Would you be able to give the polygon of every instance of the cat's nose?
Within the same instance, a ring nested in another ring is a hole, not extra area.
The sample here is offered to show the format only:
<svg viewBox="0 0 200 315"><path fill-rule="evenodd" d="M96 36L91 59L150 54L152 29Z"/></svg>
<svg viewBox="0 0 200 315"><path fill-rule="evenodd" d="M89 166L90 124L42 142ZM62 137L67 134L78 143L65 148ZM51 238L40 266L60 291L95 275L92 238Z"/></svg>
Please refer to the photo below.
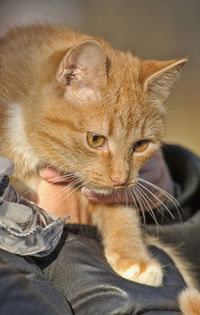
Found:
<svg viewBox="0 0 200 315"><path fill-rule="evenodd" d="M121 186L126 184L128 179L128 176L126 175L122 176L124 175L119 176L121 175L110 175L110 177L112 181L114 186Z"/></svg>

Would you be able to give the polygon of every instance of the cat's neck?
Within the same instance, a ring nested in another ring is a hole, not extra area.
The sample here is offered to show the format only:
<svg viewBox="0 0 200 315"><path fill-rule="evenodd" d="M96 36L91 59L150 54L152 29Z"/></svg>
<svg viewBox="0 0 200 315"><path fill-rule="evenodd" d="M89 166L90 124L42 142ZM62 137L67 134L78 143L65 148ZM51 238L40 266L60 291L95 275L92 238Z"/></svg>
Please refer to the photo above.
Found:
<svg viewBox="0 0 200 315"><path fill-rule="evenodd" d="M1 156L4 156L13 161L15 165L15 172L12 181L15 187L18 187L18 191L21 192L27 190L27 184L31 190L35 188L36 172L40 163L40 160L36 153L33 150L28 141L26 136L23 115L22 108L21 104L14 103L12 104L8 104L6 110L1 117L1 142L0 146ZM24 182L27 182L25 187Z"/></svg>

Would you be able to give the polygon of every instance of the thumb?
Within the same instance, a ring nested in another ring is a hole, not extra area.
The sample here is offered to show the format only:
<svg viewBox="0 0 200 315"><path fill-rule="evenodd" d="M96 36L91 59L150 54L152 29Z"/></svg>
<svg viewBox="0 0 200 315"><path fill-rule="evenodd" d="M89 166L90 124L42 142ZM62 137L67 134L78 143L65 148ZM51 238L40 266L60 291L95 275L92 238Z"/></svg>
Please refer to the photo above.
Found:
<svg viewBox="0 0 200 315"><path fill-rule="evenodd" d="M69 176L61 174L59 171L52 167L45 167L47 168L43 168L40 172L40 176L45 180L51 183L63 183L61 182L67 183L71 181L72 181L72 177L71 179Z"/></svg>

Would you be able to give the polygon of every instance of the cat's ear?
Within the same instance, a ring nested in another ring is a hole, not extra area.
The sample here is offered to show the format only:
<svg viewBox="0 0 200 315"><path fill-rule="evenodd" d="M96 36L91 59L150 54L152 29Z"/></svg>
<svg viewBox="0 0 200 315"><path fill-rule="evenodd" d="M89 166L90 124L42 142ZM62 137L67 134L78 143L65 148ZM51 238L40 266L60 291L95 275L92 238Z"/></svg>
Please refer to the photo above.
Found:
<svg viewBox="0 0 200 315"><path fill-rule="evenodd" d="M170 89L179 76L180 72L182 68L185 64L189 58L183 58L178 60L162 61L147 60L142 63L142 79L144 90L149 93L150 99L154 100L155 99L159 100L160 102L164 102L170 93Z"/></svg>
<svg viewBox="0 0 200 315"><path fill-rule="evenodd" d="M94 101L100 97L101 92L105 86L107 81L106 66L106 55L103 47L98 41L94 40L86 40L77 45L69 50L63 58L60 64L56 75L56 79L64 84L65 88L65 97L72 102L79 103L85 103Z"/></svg>

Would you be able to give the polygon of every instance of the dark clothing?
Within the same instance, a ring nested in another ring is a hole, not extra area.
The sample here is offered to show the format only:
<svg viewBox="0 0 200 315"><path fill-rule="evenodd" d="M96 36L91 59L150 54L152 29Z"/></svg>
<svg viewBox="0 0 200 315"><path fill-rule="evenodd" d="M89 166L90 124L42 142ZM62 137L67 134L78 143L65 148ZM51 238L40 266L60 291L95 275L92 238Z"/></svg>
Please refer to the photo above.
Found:
<svg viewBox="0 0 200 315"><path fill-rule="evenodd" d="M179 184L181 189L181 193L177 198L180 204L180 213L175 209L169 205L168 206L175 216L175 220L173 220L168 216L168 220L161 225L159 231L159 237L168 244L177 247L185 258L192 263L197 273L198 280L200 285L200 240L199 242L200 234L200 158L182 147L174 145L168 145L163 148L164 156L172 176L173 180ZM148 225L148 231L156 235L156 230L154 226ZM158 213L156 215L158 223L159 222Z"/></svg>
<svg viewBox="0 0 200 315"><path fill-rule="evenodd" d="M172 315L179 314L179 309L177 303L177 296L186 284L171 259L162 251L154 247L150 247L153 254L165 268L165 274L162 287L151 287L132 282L122 278L111 269L104 256L99 236L95 227L72 224L67 224L64 229L60 242L51 253L43 257L18 256L0 249L0 314L45 314L59 314L102 315L119 314ZM181 204L181 212L182 222L180 222L180 215L173 205L167 204L175 217L174 221L166 212L165 216L160 215L159 211L155 210L158 222L162 223L159 229L159 236L169 244L181 246L181 251L195 266L198 275L200 275L200 253L199 249L200 223L200 159L195 155L179 146L168 145L163 148L164 155L173 179L181 189L181 193L177 198ZM147 213L147 231L157 235L157 229Z"/></svg>
<svg viewBox="0 0 200 315"><path fill-rule="evenodd" d="M54 286L50 280L48 280L36 263L29 257L24 257L13 254L0 249L0 315L38 315L42 314L47 315L51 315L72 314L69 304L64 297Z"/></svg>

